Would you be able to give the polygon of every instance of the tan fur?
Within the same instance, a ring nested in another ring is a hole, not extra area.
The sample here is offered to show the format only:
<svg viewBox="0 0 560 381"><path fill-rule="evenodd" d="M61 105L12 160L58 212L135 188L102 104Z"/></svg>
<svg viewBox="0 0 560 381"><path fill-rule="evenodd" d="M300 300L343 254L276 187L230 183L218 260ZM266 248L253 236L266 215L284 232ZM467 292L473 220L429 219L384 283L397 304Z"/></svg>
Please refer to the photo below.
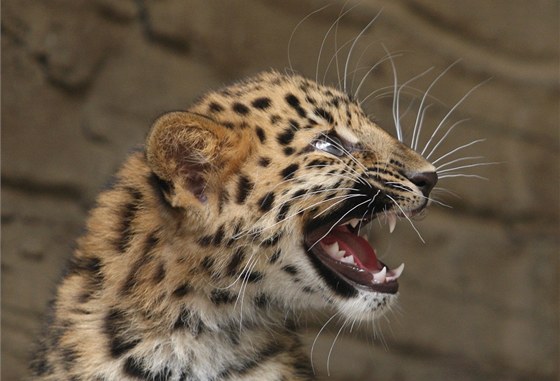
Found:
<svg viewBox="0 0 560 381"><path fill-rule="evenodd" d="M357 173L378 194L372 193L372 204L379 193L395 196L400 210L418 211L428 203L421 191L409 178L412 173L435 171L428 162L369 120L360 108L343 93L299 77L270 72L209 94L186 111L169 113L157 119L148 136L145 151L132 154L115 177L115 186L99 195L66 276L61 281L53 307L53 318L33 366L37 380L297 380L312 380L308 361L288 311L331 305L347 318L370 320L384 312L397 295L347 288L338 290L321 275L303 246L306 226L316 218L337 209L338 200L357 184ZM351 155L337 156L313 148L312 141L339 128L341 137L356 146ZM390 187L395 182L411 191ZM397 209L387 201L388 208Z"/></svg>

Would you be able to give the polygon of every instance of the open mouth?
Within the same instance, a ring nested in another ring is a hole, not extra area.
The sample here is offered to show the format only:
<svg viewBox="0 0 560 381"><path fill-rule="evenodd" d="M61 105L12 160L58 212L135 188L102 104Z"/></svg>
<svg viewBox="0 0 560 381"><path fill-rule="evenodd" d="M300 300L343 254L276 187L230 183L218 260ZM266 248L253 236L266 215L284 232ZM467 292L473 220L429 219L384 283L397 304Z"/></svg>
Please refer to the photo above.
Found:
<svg viewBox="0 0 560 381"><path fill-rule="evenodd" d="M397 280L404 270L404 263L392 270L377 258L376 252L367 239L359 234L369 222L377 216L369 218L362 218L350 217L341 220L333 226L336 219L329 219L331 223L324 221L320 225L314 224L308 228L305 240L308 252L312 253L322 264L338 277L355 287L375 292L393 294L398 291L398 284ZM391 233L394 229L397 217L396 213L387 211L377 215L381 218L385 219Z"/></svg>

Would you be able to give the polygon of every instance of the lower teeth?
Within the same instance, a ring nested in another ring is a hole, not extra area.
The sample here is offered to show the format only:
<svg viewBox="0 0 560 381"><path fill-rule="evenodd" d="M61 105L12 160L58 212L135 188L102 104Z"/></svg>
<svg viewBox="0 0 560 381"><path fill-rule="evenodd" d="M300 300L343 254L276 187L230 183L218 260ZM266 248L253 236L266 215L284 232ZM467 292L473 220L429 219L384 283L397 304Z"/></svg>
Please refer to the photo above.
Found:
<svg viewBox="0 0 560 381"><path fill-rule="evenodd" d="M373 283L385 283L386 279L386 276L387 268L384 266L382 270L377 273L373 274Z"/></svg>

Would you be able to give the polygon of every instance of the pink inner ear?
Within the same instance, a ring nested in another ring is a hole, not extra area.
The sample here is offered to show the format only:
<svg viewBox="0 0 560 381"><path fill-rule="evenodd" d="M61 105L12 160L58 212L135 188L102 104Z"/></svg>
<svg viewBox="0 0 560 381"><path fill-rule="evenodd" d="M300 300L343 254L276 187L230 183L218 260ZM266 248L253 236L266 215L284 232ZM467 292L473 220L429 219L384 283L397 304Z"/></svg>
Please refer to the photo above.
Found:
<svg viewBox="0 0 560 381"><path fill-rule="evenodd" d="M187 190L194 194L201 203L206 203L207 199L205 192L206 187L207 183L203 175L195 169L191 169L188 173L184 175Z"/></svg>

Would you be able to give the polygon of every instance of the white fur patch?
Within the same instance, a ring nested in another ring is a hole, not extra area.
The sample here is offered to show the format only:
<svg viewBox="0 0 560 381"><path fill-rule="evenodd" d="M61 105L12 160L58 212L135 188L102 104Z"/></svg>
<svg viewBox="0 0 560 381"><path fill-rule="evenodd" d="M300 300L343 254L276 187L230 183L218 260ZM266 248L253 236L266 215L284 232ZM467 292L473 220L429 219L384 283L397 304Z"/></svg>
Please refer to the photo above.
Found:
<svg viewBox="0 0 560 381"><path fill-rule="evenodd" d="M357 143L359 141L358 139L350 129L344 126L337 125L335 128L336 133L341 137L347 141L353 144Z"/></svg>

